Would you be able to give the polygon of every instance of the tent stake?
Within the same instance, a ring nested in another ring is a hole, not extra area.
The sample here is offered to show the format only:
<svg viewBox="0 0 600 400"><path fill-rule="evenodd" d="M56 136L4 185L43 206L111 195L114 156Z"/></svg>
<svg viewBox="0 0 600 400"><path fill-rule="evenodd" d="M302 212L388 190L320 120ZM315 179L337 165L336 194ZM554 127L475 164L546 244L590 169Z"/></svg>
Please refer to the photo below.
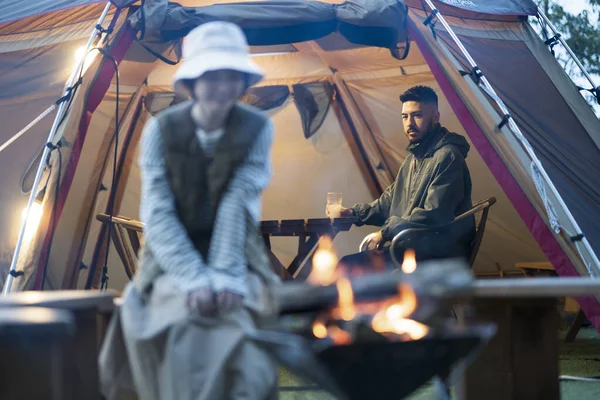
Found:
<svg viewBox="0 0 600 400"><path fill-rule="evenodd" d="M51 150L49 146L45 146L38 168L30 194L26 209L25 217L21 225L19 236L15 248L6 282L3 291L3 295L7 295L11 290L14 277L20 275L16 271L17 261L24 238L26 227L29 220L31 207L35 198L37 193L37 189L43 173L44 164L43 160L47 158ZM87 55L91 48L95 38L99 31L98 27L100 27L107 15L112 2L107 2L95 28L94 28L86 45L84 54ZM63 100L60 104L53 124L48 137L47 143L53 143L54 139L67 104ZM70 93L70 89L84 64L87 57L84 56L78 63L76 68L72 73L66 85L64 93L65 96Z"/></svg>
<svg viewBox="0 0 600 400"><path fill-rule="evenodd" d="M509 129L520 142L534 164L545 182L558 202L572 226L576 232L574 234L563 228L569 236L580 235L582 231L577 222L566 205L562 197L551 180L532 147L519 128L513 118L509 118L508 123ZM584 265L590 277L596 277L600 271L600 261L595 253L588 240L583 236L582 240L574 243L582 259ZM476 69L477 65L467 50L450 25L438 10L436 14L438 19L464 56L471 67ZM490 83L485 76L481 74L478 86L495 101L504 116L511 114L502 100L497 94ZM432 2L432 0L424 0L433 12L437 9ZM546 18L547 22L550 27L554 29L551 24ZM583 244L583 250L578 244ZM587 252L587 257L583 254ZM592 264L594 268L592 272Z"/></svg>

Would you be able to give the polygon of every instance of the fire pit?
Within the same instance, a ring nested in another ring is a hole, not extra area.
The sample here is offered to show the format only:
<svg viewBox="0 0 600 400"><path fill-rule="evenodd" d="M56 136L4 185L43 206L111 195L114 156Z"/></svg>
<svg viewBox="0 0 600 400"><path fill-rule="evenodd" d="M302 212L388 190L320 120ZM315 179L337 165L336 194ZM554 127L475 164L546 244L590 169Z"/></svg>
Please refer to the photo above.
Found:
<svg viewBox="0 0 600 400"><path fill-rule="evenodd" d="M436 376L447 376L451 369L461 361L468 361L469 356L476 352L493 335L494 329L490 327L477 327L462 332L454 331L421 339L402 342L357 342L344 345L334 345L315 351L316 357L327 370L331 378L342 393L344 398L351 400L374 398L383 400L404 398Z"/></svg>
<svg viewBox="0 0 600 400"><path fill-rule="evenodd" d="M257 332L257 339L271 345L273 352L282 364L300 376L312 381L341 399L397 399L405 397L436 376L447 378L450 372L460 362L467 362L495 333L495 326L459 327L451 315L447 300L469 290L473 279L469 267L461 261L453 260L432 261L415 266L414 255L409 253L401 270L358 276L349 276L342 270L336 269L337 259L326 240L315 256L313 270L308 282L286 282L277 294L280 310L279 332Z"/></svg>

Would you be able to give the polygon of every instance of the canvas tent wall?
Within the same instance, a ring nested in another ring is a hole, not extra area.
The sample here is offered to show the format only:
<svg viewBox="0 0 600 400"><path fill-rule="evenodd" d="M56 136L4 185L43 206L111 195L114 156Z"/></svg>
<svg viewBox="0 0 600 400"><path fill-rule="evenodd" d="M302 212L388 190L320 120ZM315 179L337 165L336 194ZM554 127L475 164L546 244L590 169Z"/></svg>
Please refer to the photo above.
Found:
<svg viewBox="0 0 600 400"><path fill-rule="evenodd" d="M420 1L387 1L376 2L355 1L339 5L325 2L247 3L225 3L209 6L200 0L182 3L195 9L171 6L167 13L144 24L146 40L140 44L125 17L136 10L124 8L115 21L110 41L112 55L119 61L120 121L115 213L137 218L139 194L139 172L135 163L137 143L148 115L169 105L174 97L169 85L174 68L149 53L147 47L171 60L177 60L177 47L164 39L176 40L197 24L214 18L234 20L246 30L259 64L265 69L267 78L246 100L267 109L275 121L274 181L265 194L264 219L322 217L326 191L343 191L346 204L369 201L391 182L405 154L406 140L401 133L398 95L413 84L427 84L439 90L444 125L468 137L473 146L468 161L474 181L474 200L495 196L499 200L492 212L475 270L511 269L517 262L550 260L561 276L586 274L586 268L566 235L552 233L543 202L531 177L529 160L509 133L496 128L501 117L486 97L460 70L468 70L440 23L432 30L421 23L427 16ZM536 12L530 1L499 1L489 10L489 2L459 1L435 2L482 65L519 124L595 248L599 237L593 222L600 214L600 197L593 163L584 164L598 156L598 122L569 80L525 22L525 16ZM112 153L116 91L116 83L110 60L97 58L84 75L84 82L72 103L70 114L61 127L70 146L63 148L63 170L54 236L46 218L52 214L54 172L50 174L44 205L44 219L23 253L20 267L26 275L15 280L15 289L40 288L47 259L46 289L97 286L107 234L94 215L105 212L112 179ZM37 22L20 19L21 33L14 34L0 57L12 75L0 77L0 86L11 90L5 101L16 108L0 108L4 120L14 120L2 139L19 129L60 95L60 79L48 71L68 71L70 53L86 35L72 33L73 26L92 27L102 5L86 5L76 9L77 17L59 31L64 35L48 48L44 42L25 41ZM14 166L14 173L6 176L5 187L15 188L8 197L0 194L4 210L1 243L13 242L19 209L26 200L18 194L18 181L29 160L43 144L49 118L44 120L14 146L22 146L21 155L6 159L6 152L0 154L0 164ZM361 238L371 230L363 228L339 235L335 244L341 255L355 250ZM113 248L109 260L110 286L120 289L127 280ZM32 82L26 67L56 84L45 98ZM13 49L16 43L30 52L56 57L54 64L44 59L44 67ZM598 303L594 298L580 301L589 318L598 326ZM293 243L275 242L275 252L285 260L293 255ZM492 48L503 52L503 69L486 49ZM33 104L25 94L26 82L39 101ZM410 38L410 50L404 59L405 39ZM520 66L518 72L508 69L512 60ZM25 104L32 109L15 112ZM140 11L130 19L139 22ZM0 26L10 32L10 22ZM55 50L65 46L61 57ZM543 111L552 106L551 116Z"/></svg>

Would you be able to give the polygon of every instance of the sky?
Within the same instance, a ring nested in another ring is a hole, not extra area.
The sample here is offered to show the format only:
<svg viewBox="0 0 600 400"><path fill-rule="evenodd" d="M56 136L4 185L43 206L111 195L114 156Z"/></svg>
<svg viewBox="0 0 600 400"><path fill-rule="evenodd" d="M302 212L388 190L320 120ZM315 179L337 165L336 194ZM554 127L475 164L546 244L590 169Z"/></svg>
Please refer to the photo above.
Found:
<svg viewBox="0 0 600 400"><path fill-rule="evenodd" d="M560 4L565 10L570 12L573 13L578 13L590 7L587 3L587 1L585 0L555 0L555 3Z"/></svg>

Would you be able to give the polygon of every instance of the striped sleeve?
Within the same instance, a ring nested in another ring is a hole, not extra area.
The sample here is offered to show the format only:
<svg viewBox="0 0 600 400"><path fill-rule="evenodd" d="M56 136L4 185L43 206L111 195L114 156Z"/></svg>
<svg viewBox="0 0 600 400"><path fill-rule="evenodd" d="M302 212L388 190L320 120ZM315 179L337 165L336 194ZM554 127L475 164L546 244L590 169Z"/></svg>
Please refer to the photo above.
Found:
<svg viewBox="0 0 600 400"><path fill-rule="evenodd" d="M261 199L262 193L271 180L272 170L270 155L273 138L273 126L269 120L250 150L245 163L236 171L229 184L218 207L209 254L209 264L211 268L212 285L215 291L228 291L237 293L243 296L247 294L246 282L247 266L247 261L245 257L245 245L248 222L258 223L261 213Z"/></svg>
<svg viewBox="0 0 600 400"><path fill-rule="evenodd" d="M139 162L141 173L141 190L140 219L145 225L144 230L145 242L160 265L162 270L176 280L183 291L187 292L210 284L207 269L201 255L194 247L176 213L175 200L168 180L163 152L163 145L158 122L154 118L146 124L141 140Z"/></svg>

